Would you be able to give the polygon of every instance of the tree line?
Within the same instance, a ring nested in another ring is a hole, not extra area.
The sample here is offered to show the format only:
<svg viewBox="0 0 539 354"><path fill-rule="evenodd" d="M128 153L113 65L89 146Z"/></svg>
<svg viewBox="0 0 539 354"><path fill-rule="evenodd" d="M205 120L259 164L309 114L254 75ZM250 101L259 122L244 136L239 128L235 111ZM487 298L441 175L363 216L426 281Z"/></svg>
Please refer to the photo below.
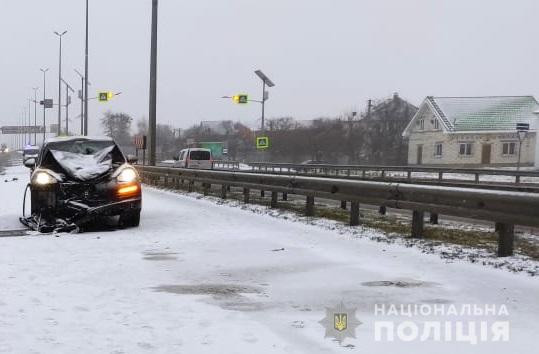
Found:
<svg viewBox="0 0 539 354"><path fill-rule="evenodd" d="M159 160L172 159L180 150L195 142L223 142L228 151L226 159L237 161L262 161L298 163L308 160L346 164L407 164L407 144L402 135L403 130L418 110L415 106L395 94L392 98L375 101L373 105L356 115L351 114L338 117L323 117L305 122L296 121L293 117L281 117L268 120L264 134L270 138L270 148L263 152L257 150L255 146L255 137L263 133L253 130L239 122L226 121L198 124L181 131L181 135L171 126L164 124L157 124L157 154ZM133 120L128 114L107 112L100 121L106 135L113 137L124 150L132 153L134 149L131 132ZM147 124L145 118L136 122L136 134L147 135Z"/></svg>

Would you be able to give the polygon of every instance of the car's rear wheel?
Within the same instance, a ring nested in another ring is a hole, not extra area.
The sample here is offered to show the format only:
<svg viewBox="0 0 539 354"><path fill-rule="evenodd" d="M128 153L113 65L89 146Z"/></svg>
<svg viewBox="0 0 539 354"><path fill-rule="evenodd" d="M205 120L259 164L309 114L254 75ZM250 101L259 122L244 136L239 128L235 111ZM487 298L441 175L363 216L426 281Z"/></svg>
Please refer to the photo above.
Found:
<svg viewBox="0 0 539 354"><path fill-rule="evenodd" d="M119 222L119 226L123 228L134 227L138 227L140 223L140 209L139 211L133 212L124 212L124 213L120 215Z"/></svg>

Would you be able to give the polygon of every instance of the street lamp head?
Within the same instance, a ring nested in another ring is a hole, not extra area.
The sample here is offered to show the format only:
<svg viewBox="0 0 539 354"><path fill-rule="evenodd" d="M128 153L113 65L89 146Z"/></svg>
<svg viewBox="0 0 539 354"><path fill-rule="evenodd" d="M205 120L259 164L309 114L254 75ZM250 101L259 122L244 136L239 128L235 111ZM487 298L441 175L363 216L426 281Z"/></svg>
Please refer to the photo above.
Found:
<svg viewBox="0 0 539 354"><path fill-rule="evenodd" d="M45 73L50 70L48 69L50 68L44 69L42 69L41 67L40 71L44 73Z"/></svg>
<svg viewBox="0 0 539 354"><path fill-rule="evenodd" d="M260 70L256 70L255 73L268 87L273 87L276 85Z"/></svg>
<svg viewBox="0 0 539 354"><path fill-rule="evenodd" d="M68 30L64 31L60 34L59 32L55 31L54 30L54 34L55 34L60 37L61 37L67 33L67 31Z"/></svg>

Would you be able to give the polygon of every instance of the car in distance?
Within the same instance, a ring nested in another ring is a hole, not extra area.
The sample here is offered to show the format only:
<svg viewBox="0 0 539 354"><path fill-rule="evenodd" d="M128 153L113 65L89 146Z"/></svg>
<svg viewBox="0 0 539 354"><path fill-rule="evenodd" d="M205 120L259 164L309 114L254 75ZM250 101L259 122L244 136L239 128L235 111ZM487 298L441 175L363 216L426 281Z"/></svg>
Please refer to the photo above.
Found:
<svg viewBox="0 0 539 354"><path fill-rule="evenodd" d="M210 149L200 148L188 148L180 151L180 153L174 159L174 167L186 168L199 169L213 169L213 161L212 154Z"/></svg>
<svg viewBox="0 0 539 354"><path fill-rule="evenodd" d="M28 145L24 147L23 152L23 164L27 159L34 158L34 160L38 156L40 149L38 146Z"/></svg>
<svg viewBox="0 0 539 354"><path fill-rule="evenodd" d="M124 227L134 227L139 226L142 200L140 180L137 171L129 164L137 161L136 157L130 156L126 158L114 140L107 137L60 137L47 140L36 158L30 158L24 161L25 166L33 169L29 184L31 207L31 215L21 217L21 222L32 229L42 232L65 231L79 231L101 216L119 216L119 226Z"/></svg>

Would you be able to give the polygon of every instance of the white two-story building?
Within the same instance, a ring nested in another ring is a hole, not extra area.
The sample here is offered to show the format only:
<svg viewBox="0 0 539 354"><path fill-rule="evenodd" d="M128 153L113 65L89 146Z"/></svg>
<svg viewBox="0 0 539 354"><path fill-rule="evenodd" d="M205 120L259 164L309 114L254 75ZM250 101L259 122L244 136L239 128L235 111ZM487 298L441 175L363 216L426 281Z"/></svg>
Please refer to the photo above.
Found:
<svg viewBox="0 0 539 354"><path fill-rule="evenodd" d="M517 164L520 144L516 126L520 123L529 124L530 130L522 141L521 154L521 165L539 167L539 146L536 135L539 104L533 96L456 97L429 97L424 100L416 114L403 132L403 136L408 138L408 165L476 166L513 166Z"/></svg>

